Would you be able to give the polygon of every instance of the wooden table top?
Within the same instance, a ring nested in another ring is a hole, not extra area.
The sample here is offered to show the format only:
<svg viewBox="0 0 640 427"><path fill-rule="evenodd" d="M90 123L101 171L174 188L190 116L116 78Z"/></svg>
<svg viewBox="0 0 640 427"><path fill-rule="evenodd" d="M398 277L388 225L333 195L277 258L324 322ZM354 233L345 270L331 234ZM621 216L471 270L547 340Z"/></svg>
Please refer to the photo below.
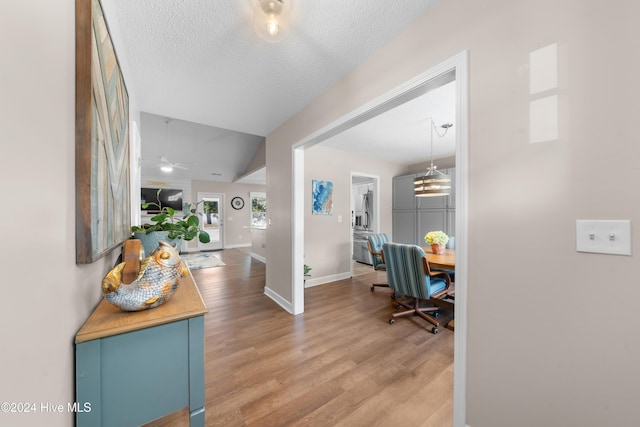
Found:
<svg viewBox="0 0 640 427"><path fill-rule="evenodd" d="M76 335L75 342L78 343L142 329L206 314L208 310L196 285L190 271L189 275L183 278L171 299L161 306L152 309L135 312L127 312L116 307L103 298L85 323Z"/></svg>
<svg viewBox="0 0 640 427"><path fill-rule="evenodd" d="M438 268L448 270L455 270L455 250L451 249L445 249L445 254L434 254L432 251L431 246L421 246L425 252L430 268Z"/></svg>

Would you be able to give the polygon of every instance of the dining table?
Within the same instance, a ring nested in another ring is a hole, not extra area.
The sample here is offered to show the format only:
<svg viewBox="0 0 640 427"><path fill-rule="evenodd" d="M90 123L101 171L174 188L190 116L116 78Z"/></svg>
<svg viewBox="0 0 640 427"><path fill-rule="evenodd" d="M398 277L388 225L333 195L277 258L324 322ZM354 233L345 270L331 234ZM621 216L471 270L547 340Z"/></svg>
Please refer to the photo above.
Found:
<svg viewBox="0 0 640 427"><path fill-rule="evenodd" d="M444 254L437 254L433 252L431 246L422 246L430 268L438 268L438 269L455 271L455 250L446 248ZM449 329L453 331L455 328L455 319L451 319L446 326Z"/></svg>
<svg viewBox="0 0 640 427"><path fill-rule="evenodd" d="M436 268L446 270L451 270L455 271L455 250L446 248L444 254L437 254L433 252L431 246L422 246L423 249L427 258L430 268Z"/></svg>

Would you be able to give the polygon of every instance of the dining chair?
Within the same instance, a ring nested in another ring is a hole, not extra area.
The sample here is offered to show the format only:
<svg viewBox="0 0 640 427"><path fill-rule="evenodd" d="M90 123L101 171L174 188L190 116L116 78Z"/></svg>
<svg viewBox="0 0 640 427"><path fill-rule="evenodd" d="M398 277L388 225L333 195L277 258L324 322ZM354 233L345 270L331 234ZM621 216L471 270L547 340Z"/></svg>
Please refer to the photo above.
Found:
<svg viewBox="0 0 640 427"><path fill-rule="evenodd" d="M445 247L448 249L454 249L455 251L455 237L453 236L449 236L449 239Z"/></svg>
<svg viewBox="0 0 640 427"><path fill-rule="evenodd" d="M455 282L455 271L453 270L449 270L438 268L434 268L431 270L436 271L443 271L450 275L451 282ZM451 249L455 250L455 237L451 236L449 236L449 240L445 246L446 249Z"/></svg>
<svg viewBox="0 0 640 427"><path fill-rule="evenodd" d="M430 332L439 333L438 310L442 308L450 311L454 311L454 303L450 297L449 293L451 286L450 276L445 271L431 271L424 251L420 246L394 243L389 242L383 244L383 253L387 270L388 284L393 289L396 296L394 303L398 308L403 307L407 309L401 312L393 313L389 323L394 324L397 317L413 314L421 317L433 325ZM424 308L420 306L421 301L432 305Z"/></svg>
<svg viewBox="0 0 640 427"><path fill-rule="evenodd" d="M372 263L373 267L375 271L386 271L386 266L382 254L382 248L383 244L389 242L390 240L387 234L383 233L379 233L377 234L370 234L367 238L368 250L371 255ZM373 283L370 289L371 289L372 293L375 289L375 287L389 287L388 283Z"/></svg>

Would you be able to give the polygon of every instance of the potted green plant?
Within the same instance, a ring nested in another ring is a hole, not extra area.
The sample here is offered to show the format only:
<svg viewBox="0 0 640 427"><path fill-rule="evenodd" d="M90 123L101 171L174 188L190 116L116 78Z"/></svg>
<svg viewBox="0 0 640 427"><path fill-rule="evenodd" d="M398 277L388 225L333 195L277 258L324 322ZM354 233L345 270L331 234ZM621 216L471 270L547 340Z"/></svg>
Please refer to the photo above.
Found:
<svg viewBox="0 0 640 427"><path fill-rule="evenodd" d="M425 235L424 239L426 243L431 245L433 253L439 254L443 254L445 251L445 246L449 240L449 237L442 231L431 231Z"/></svg>
<svg viewBox="0 0 640 427"><path fill-rule="evenodd" d="M312 269L309 265L305 264L304 265L304 273L303 280L306 285L306 278L311 276L310 273L310 272Z"/></svg>
<svg viewBox="0 0 640 427"><path fill-rule="evenodd" d="M143 204L141 208L146 209L153 205L159 209L159 213L150 218L151 223L146 223L141 226L132 226L133 238L141 240L145 254L147 255L158 246L158 242L161 240L176 246L179 252L183 241L191 241L197 236L201 243L210 243L210 235L199 227L200 221L196 212L198 204L184 203L183 217L176 216L176 212L173 208L161 205L159 198L161 190L160 188L157 193L157 198L158 202L148 202Z"/></svg>

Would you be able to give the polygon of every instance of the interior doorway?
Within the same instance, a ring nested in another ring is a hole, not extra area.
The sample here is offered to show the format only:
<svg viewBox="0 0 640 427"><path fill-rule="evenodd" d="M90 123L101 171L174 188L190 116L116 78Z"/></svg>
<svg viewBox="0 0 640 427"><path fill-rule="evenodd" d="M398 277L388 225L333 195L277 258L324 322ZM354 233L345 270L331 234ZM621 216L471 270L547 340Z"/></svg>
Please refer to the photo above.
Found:
<svg viewBox="0 0 640 427"><path fill-rule="evenodd" d="M210 243L202 243L198 241L198 248L200 251L215 250L221 250L224 246L224 194L216 193L206 193L198 192L198 207L197 211L200 219L200 228L208 233L210 237Z"/></svg>
<svg viewBox="0 0 640 427"><path fill-rule="evenodd" d="M467 331L467 290L468 170L468 129L469 125L468 96L469 73L468 66L468 52L464 51L460 53L342 117L324 128L308 136L292 146L293 192L292 215L292 251L293 255L292 272L301 272L292 274L292 313L297 314L304 312L303 254L304 250L304 150L325 140L332 136L417 97L434 87L438 87L453 74L456 81L456 108L455 121L457 129L455 154L456 162L456 297L455 314L456 322L454 360L454 426L464 426L466 417L466 353Z"/></svg>
<svg viewBox="0 0 640 427"><path fill-rule="evenodd" d="M367 235L381 232L380 227L380 194L379 177L376 175L351 171L351 229L350 233L351 247L351 275L354 275L353 261L371 265L372 262L367 243Z"/></svg>

